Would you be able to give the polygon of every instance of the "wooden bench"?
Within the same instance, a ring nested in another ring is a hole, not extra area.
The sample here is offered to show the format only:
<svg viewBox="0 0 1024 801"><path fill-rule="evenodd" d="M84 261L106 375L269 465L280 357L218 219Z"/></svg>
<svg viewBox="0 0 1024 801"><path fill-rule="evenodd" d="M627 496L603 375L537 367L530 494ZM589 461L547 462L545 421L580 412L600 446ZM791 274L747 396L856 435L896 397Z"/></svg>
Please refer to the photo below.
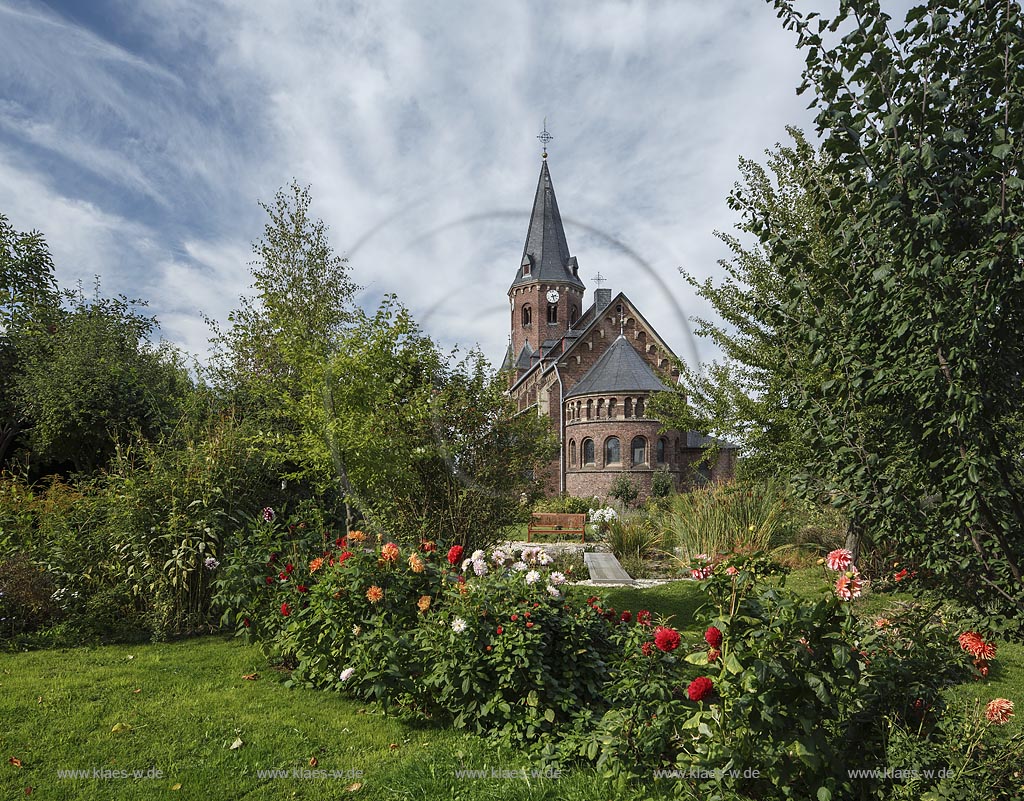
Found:
<svg viewBox="0 0 1024 801"><path fill-rule="evenodd" d="M531 542L534 533L552 533L572 535L577 535L581 536L581 542L585 542L585 536L586 514L538 513L533 513L527 529L527 542Z"/></svg>

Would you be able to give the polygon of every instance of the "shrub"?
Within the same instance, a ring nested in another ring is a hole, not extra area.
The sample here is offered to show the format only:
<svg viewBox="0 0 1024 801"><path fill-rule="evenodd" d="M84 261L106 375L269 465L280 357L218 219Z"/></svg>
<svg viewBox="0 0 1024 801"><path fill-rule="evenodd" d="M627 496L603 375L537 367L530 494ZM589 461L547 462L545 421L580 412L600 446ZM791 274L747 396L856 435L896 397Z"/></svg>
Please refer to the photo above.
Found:
<svg viewBox="0 0 1024 801"><path fill-rule="evenodd" d="M786 501L776 488L763 485L712 484L672 497L668 510L659 515L661 526L669 538L676 542L688 558L700 553L712 555L742 551L757 551L766 550L787 540L789 532Z"/></svg>
<svg viewBox="0 0 1024 801"><path fill-rule="evenodd" d="M586 499L566 494L562 494L556 497L540 499L534 504L533 511L540 512L570 514L587 514L593 503L593 499Z"/></svg>
<svg viewBox="0 0 1024 801"><path fill-rule="evenodd" d="M674 483L671 476L666 469L660 469L653 474L650 494L652 498L666 498L674 492Z"/></svg>
<svg viewBox="0 0 1024 801"><path fill-rule="evenodd" d="M618 518L608 524L607 544L617 559L630 558L640 559L649 555L661 546L662 540L661 534L654 523L644 515L635 515L628 518Z"/></svg>
<svg viewBox="0 0 1024 801"><path fill-rule="evenodd" d="M55 595L57 591L50 577L24 554L13 553L0 563L0 639L12 638L19 634L33 631L49 624L57 617L60 611Z"/></svg>
<svg viewBox="0 0 1024 801"><path fill-rule="evenodd" d="M629 506L633 504L639 496L639 486L624 473L620 473L616 477L609 490L609 496L618 500L625 506Z"/></svg>

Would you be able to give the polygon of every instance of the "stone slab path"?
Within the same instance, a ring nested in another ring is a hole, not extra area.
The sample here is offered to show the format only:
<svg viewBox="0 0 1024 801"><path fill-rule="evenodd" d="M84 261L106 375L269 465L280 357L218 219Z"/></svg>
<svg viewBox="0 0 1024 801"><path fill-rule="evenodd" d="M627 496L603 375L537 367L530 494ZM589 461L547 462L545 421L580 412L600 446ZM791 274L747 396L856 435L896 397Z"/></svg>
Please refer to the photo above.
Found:
<svg viewBox="0 0 1024 801"><path fill-rule="evenodd" d="M591 580L595 585L604 584L635 584L635 580L627 574L617 559L610 553L584 553L584 560L588 568Z"/></svg>

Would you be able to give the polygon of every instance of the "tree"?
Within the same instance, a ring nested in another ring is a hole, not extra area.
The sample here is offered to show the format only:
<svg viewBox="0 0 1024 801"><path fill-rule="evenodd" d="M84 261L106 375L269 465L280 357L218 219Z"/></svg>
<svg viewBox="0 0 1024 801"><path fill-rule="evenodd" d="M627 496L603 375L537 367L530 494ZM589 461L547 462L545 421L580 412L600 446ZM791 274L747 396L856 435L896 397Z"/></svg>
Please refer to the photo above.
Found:
<svg viewBox="0 0 1024 801"><path fill-rule="evenodd" d="M948 579L944 587L985 611L993 628L1024 612L1024 484L1022 480L1021 393L1024 317L1024 247L1022 243L1024 136L1024 34L1020 4L1011 0L932 0L909 11L904 28L892 29L877 0L842 4L833 21L797 12L789 0L773 0L785 27L796 31L807 58L802 90L811 89L825 156L823 181L806 174L804 184L819 230L830 232L822 254L815 240L776 228L763 214L751 222L785 289L773 317L778 330L806 354L823 379L796 384L790 402L798 418L807 421L815 446L806 459L808 476L828 476L835 483L835 503L854 510L922 567Z"/></svg>
<svg viewBox="0 0 1024 801"><path fill-rule="evenodd" d="M16 358L12 338L30 324L40 309L56 306L58 301L53 262L44 239L39 232L25 233L16 231L4 215L0 213L0 467L4 464L11 449L25 422L15 401L14 382L16 371Z"/></svg>
<svg viewBox="0 0 1024 801"><path fill-rule="evenodd" d="M51 308L37 318L42 325L15 333L13 345L17 360L14 382L15 403L25 423L28 442L36 466L55 468L70 466L80 472L102 467L113 453L117 440L137 435L154 438L177 421L184 396L191 391L191 380L176 351L167 344L155 347L147 339L156 330L156 320L137 312L138 301L101 297L98 284L93 298L87 298L81 290L63 292L67 308Z"/></svg>
<svg viewBox="0 0 1024 801"><path fill-rule="evenodd" d="M516 413L502 385L477 352L454 364L419 328L395 298L388 297L372 318L362 313L328 366L324 405L308 405L306 452L322 452L331 462L349 500L380 529L410 540L420 536L484 546L521 515L520 495L537 493L529 472L558 450L542 420Z"/></svg>
<svg viewBox="0 0 1024 801"><path fill-rule="evenodd" d="M288 188L278 191L272 204L260 203L269 216L262 239L253 245L254 260L250 266L255 294L241 297L239 308L231 313L227 330L221 331L213 320L215 354L211 364L211 378L260 425L262 447L268 459L277 463L283 472L297 478L329 481L328 462L308 459L302 447L309 442L297 425L304 414L302 404L323 404L324 370L354 315L352 300L358 287L352 282L346 261L333 253L324 223L310 216L311 193L294 181Z"/></svg>

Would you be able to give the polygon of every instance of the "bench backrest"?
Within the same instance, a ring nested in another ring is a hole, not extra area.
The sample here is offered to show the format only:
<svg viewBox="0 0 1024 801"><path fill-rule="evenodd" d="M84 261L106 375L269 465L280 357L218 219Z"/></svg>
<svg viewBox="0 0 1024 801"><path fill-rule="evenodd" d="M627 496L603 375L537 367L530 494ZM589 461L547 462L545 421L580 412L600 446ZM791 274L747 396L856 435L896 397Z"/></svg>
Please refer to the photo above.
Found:
<svg viewBox="0 0 1024 801"><path fill-rule="evenodd" d="M586 514L558 513L533 513L531 519L531 523L536 526L552 527L557 526L567 529L583 529L586 521Z"/></svg>

